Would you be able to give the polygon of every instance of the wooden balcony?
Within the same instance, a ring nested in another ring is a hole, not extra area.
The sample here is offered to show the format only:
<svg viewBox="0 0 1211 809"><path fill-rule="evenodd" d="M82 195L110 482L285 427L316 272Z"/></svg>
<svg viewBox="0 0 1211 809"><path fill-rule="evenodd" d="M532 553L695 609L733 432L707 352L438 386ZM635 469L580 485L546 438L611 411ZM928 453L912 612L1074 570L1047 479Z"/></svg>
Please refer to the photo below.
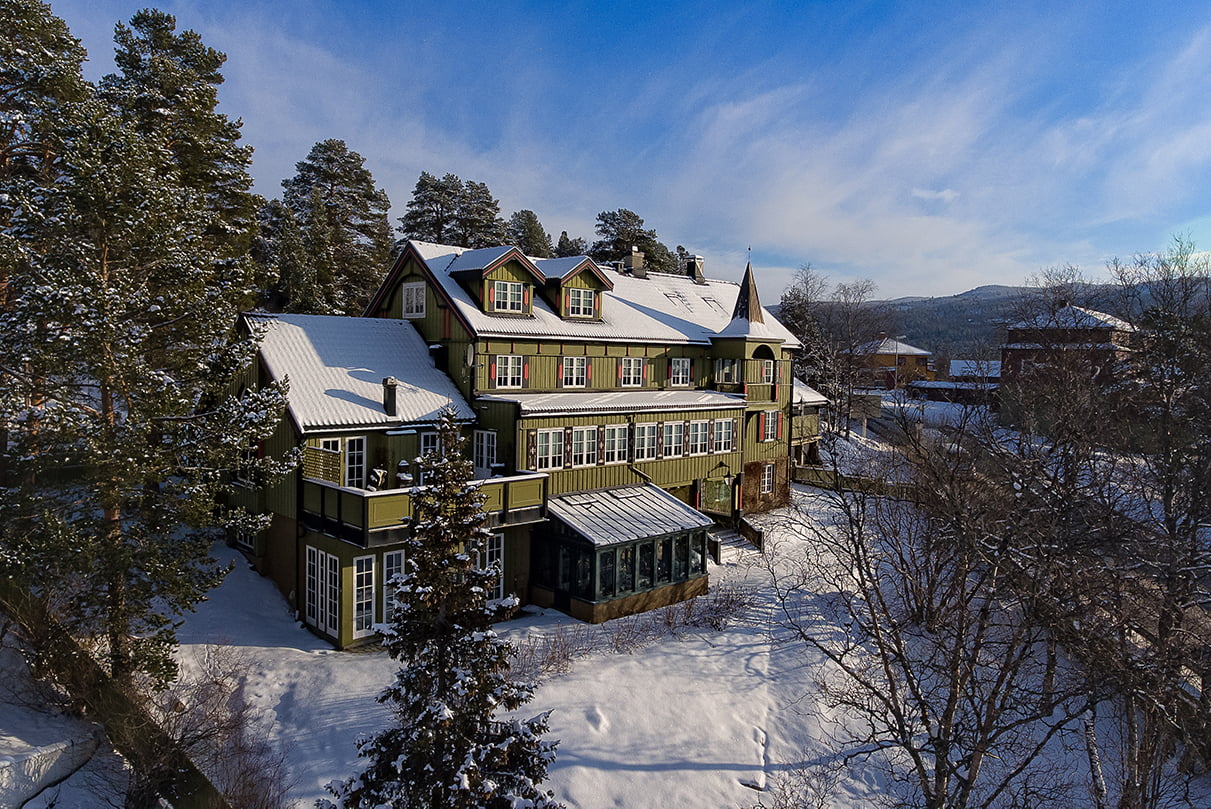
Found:
<svg viewBox="0 0 1211 809"><path fill-rule="evenodd" d="M301 504L302 522L308 530L333 536L363 547L374 547L398 542L410 536L414 515L411 487L379 491L346 488L326 480L304 477L302 481ZM487 527L492 528L530 524L545 520L548 475L544 473L527 473L513 476L471 481L485 494L484 509L488 516Z"/></svg>

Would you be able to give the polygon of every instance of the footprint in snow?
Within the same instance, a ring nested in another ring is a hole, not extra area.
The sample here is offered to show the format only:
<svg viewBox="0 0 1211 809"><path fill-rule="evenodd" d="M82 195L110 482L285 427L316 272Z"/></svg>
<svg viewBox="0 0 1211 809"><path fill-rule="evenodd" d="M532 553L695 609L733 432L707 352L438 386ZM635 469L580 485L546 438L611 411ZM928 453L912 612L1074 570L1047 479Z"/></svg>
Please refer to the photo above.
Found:
<svg viewBox="0 0 1211 809"><path fill-rule="evenodd" d="M598 706L595 705L586 710L585 717L590 726L599 733L603 733L609 729L609 722Z"/></svg>

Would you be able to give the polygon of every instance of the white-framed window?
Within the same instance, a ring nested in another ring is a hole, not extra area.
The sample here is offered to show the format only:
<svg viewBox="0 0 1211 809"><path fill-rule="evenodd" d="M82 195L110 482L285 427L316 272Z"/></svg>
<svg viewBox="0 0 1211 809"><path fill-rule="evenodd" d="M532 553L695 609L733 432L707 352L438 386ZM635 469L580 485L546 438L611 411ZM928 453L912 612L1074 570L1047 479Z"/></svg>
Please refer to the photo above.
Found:
<svg viewBox="0 0 1211 809"><path fill-rule="evenodd" d="M421 281L401 283L402 311L402 318L411 319L423 318L426 313L426 283Z"/></svg>
<svg viewBox="0 0 1211 809"><path fill-rule="evenodd" d="M760 373L760 380L762 384L773 384L775 380L775 361L771 359L761 360Z"/></svg>
<svg viewBox="0 0 1211 809"><path fill-rule="evenodd" d="M404 574L405 570L405 550L400 550L385 552L383 556L383 622L392 622L395 604L394 600L396 589L395 578Z"/></svg>
<svg viewBox="0 0 1211 809"><path fill-rule="evenodd" d="M305 553L305 595L304 616L307 623L313 627L333 637L337 636L339 629L339 604L340 570L338 557L323 552L312 546L307 546Z"/></svg>
<svg viewBox="0 0 1211 809"><path fill-rule="evenodd" d="M740 381L739 376L739 364L737 359L717 359L715 378L717 383L736 383Z"/></svg>
<svg viewBox="0 0 1211 809"><path fill-rule="evenodd" d="M762 427L760 441L773 441L778 439L778 433L779 411L766 411L762 413Z"/></svg>
<svg viewBox="0 0 1211 809"><path fill-rule="evenodd" d="M425 432L420 434L420 455L423 456L439 452L439 435L436 431Z"/></svg>
<svg viewBox="0 0 1211 809"><path fill-rule="evenodd" d="M704 421L693 421L689 423L689 455L700 455L707 454L709 449L708 440L708 422Z"/></svg>
<svg viewBox="0 0 1211 809"><path fill-rule="evenodd" d="M595 316L596 294L595 290L572 288L569 290L568 309L568 315L574 317L591 317Z"/></svg>
<svg viewBox="0 0 1211 809"><path fill-rule="evenodd" d="M766 464L763 468L761 478L760 489L761 493L770 493L774 491L775 473L775 468L774 464Z"/></svg>
<svg viewBox="0 0 1211 809"><path fill-rule="evenodd" d="M523 284L519 282L501 281L494 281L494 311L517 312L524 312L523 301Z"/></svg>
<svg viewBox="0 0 1211 809"><path fill-rule="evenodd" d="M587 382L587 357L562 357L562 386L567 387L585 387Z"/></svg>
<svg viewBox="0 0 1211 809"><path fill-rule="evenodd" d="M597 464L597 427L572 428L572 445L571 466L588 466Z"/></svg>
<svg viewBox="0 0 1211 809"><path fill-rule="evenodd" d="M643 385L644 379L644 358L634 358L629 357L620 359L619 385L626 387L638 387Z"/></svg>
<svg viewBox="0 0 1211 809"><path fill-rule="evenodd" d="M628 460L627 441L627 433L628 427L624 425L610 425L602 428L604 432L603 439L603 462L607 464L618 463L624 463Z"/></svg>
<svg viewBox="0 0 1211 809"><path fill-rule="evenodd" d="M675 357L670 359L670 385L677 386L689 386L692 382L691 373L692 367L690 358L680 357Z"/></svg>
<svg viewBox="0 0 1211 809"><path fill-rule="evenodd" d="M523 374L524 358L519 355L497 355L496 360L496 375L495 382L497 388L521 388L523 384Z"/></svg>
<svg viewBox="0 0 1211 809"><path fill-rule="evenodd" d="M635 434L634 457L636 461L656 458L657 436L657 424L635 424Z"/></svg>
<svg viewBox="0 0 1211 809"><path fill-rule="evenodd" d="M479 560L479 568L486 570L496 566L497 574L487 594L488 600L504 599L504 534L492 534L485 540L482 555Z"/></svg>
<svg viewBox="0 0 1211 809"><path fill-rule="evenodd" d="M558 469L563 467L564 455L564 432L561 428L551 430L539 430L536 435L537 445L536 463L539 470L548 469Z"/></svg>
<svg viewBox="0 0 1211 809"><path fill-rule="evenodd" d="M365 488L365 437L351 437L345 439L345 486L351 488Z"/></svg>
<svg viewBox="0 0 1211 809"><path fill-rule="evenodd" d="M714 421L714 452L719 453L729 452L733 451L734 447L733 420L729 419L719 419Z"/></svg>
<svg viewBox="0 0 1211 809"><path fill-rule="evenodd" d="M493 474L493 467L496 462L496 432L487 430L475 430L473 436L473 463L475 478L487 478Z"/></svg>
<svg viewBox="0 0 1211 809"><path fill-rule="evenodd" d="M374 556L354 557L353 564L354 569L353 598L353 638L361 638L373 634L375 601Z"/></svg>
<svg viewBox="0 0 1211 809"><path fill-rule="evenodd" d="M662 449L664 458L680 457L683 453L684 422L666 422L663 426Z"/></svg>

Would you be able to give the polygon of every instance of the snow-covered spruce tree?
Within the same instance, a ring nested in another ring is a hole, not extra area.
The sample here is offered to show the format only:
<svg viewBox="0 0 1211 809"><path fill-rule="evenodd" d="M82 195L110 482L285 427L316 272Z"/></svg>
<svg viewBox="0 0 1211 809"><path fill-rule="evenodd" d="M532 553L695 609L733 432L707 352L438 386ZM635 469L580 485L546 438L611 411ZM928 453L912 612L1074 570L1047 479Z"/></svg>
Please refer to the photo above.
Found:
<svg viewBox="0 0 1211 809"><path fill-rule="evenodd" d="M394 682L378 698L392 707L397 724L359 743L359 754L369 760L364 770L345 781L328 785L337 802L319 801L321 807L348 809L454 809L558 806L551 793L540 789L554 756L555 743L541 740L548 727L546 713L527 720L500 718L498 712L515 710L530 700L532 689L505 679L512 647L496 635L492 625L500 610L516 603L489 604L487 593L500 570L477 565L486 535L481 493L470 483L471 463L459 452L462 442L453 410L443 412L439 426L439 450L419 460L425 484L413 490L416 520L414 534L406 549L407 569L396 589L397 604L392 622L381 628L387 651L402 664Z"/></svg>
<svg viewBox="0 0 1211 809"><path fill-rule="evenodd" d="M270 432L283 404L281 391L248 391L239 397L227 395L235 373L253 358L250 342L228 342L240 304L250 292L250 262L237 255L240 238L212 193L188 183L181 165L157 138L150 138L107 100L96 96L59 106L51 138L56 147L36 172L12 172L0 192L12 207L5 239L12 265L7 304L0 314L0 419L10 430L7 454L9 486L0 490L3 513L0 573L39 594L66 629L90 645L117 681L130 684L140 671L163 683L174 674L175 618L203 598L223 572L208 555L213 537L199 529L216 522L215 501L237 465L269 473L273 464L248 458L247 449ZM254 518L236 515L242 528L256 527Z"/></svg>

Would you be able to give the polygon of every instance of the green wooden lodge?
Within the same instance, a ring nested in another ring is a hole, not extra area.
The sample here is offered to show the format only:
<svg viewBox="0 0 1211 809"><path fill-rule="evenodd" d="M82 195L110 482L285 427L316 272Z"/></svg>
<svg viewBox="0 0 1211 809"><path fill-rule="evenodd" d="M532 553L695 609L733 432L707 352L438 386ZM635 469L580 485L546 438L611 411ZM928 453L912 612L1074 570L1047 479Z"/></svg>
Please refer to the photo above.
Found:
<svg viewBox="0 0 1211 809"><path fill-rule="evenodd" d="M362 317L248 314L245 325L261 335L258 362L246 384L289 380L288 413L261 451L277 454L302 445L302 466L289 477L268 487L244 486L235 503L273 515L264 534L235 540L263 574L272 577L309 627L341 648L371 639L390 605L390 579L403 568L402 542L411 532L411 489L423 484L415 461L436 445L435 423L443 408L452 407L460 418L493 533L485 554L503 570L494 597L508 594L594 622L663 606L707 592L708 530L787 503L794 460L814 457L819 402L795 393L790 356L800 345L759 303L751 265L740 284L705 279L698 257L680 274L646 272L639 254L618 267L604 268L587 258L533 259L508 246L472 250L409 241Z"/></svg>

